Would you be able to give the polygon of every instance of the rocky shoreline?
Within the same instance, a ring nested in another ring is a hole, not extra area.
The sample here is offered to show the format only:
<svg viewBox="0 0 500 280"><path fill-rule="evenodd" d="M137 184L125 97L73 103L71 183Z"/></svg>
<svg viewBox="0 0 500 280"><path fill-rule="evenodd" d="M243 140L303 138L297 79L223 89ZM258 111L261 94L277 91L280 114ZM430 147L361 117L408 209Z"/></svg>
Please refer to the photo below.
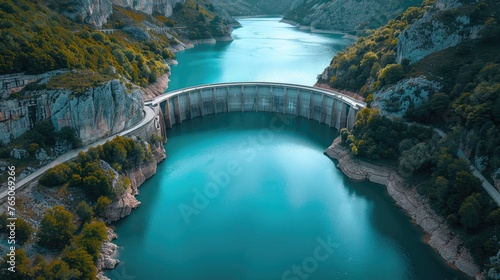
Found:
<svg viewBox="0 0 500 280"><path fill-rule="evenodd" d="M469 251L465 248L463 240L452 232L441 217L429 206L428 200L417 192L415 188L410 188L403 178L399 175L397 171L389 167L375 165L352 157L348 149L342 146L340 137L333 141L332 145L326 149L325 153L331 158L338 161L337 167L348 177L355 181L368 181L386 186L389 195L395 200L397 205L403 208L418 225L429 235L428 244L434 248L448 263L470 276L476 279L483 279L479 266L475 264Z"/></svg>
<svg viewBox="0 0 500 280"><path fill-rule="evenodd" d="M343 35L343 37L341 38L350 39L355 41L360 38L358 36L349 34L342 31L337 30L319 29L313 27L309 25L302 25L296 22L289 20L283 19L279 21L283 23L289 24L298 28L301 30L304 30L309 31L313 33L326 34L339 35Z"/></svg>
<svg viewBox="0 0 500 280"><path fill-rule="evenodd" d="M139 193L138 188L148 179L156 174L157 165L166 158L166 153L162 143L158 143L154 145L151 143L154 160L150 164L141 166L127 173L126 175L130 180L130 187L124 195L119 199L111 204L108 210L105 214L105 221L108 225L113 222L117 221L127 216L136 208L142 204L134 197ZM101 256L96 265L98 269L98 279L103 280L109 280L109 278L103 275L104 270L112 270L121 262L115 258L118 246L111 241L117 238L117 237L113 230L108 226L108 240L101 245Z"/></svg>

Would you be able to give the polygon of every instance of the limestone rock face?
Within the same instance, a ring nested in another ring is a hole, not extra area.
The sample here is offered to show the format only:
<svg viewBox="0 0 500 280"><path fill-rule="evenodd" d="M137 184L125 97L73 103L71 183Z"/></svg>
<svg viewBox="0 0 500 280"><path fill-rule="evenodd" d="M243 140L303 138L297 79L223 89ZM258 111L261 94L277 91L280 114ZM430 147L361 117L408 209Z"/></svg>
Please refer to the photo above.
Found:
<svg viewBox="0 0 500 280"><path fill-rule="evenodd" d="M63 14L65 14L73 20L77 21L82 20L86 23L94 26L100 28L106 23L109 17L113 12L112 4L128 8L148 14L157 13L166 16L171 16L175 4L181 2L185 2L185 0L74 0L69 3L59 4L64 6L59 7ZM64 10L64 8L72 7L71 11Z"/></svg>
<svg viewBox="0 0 500 280"><path fill-rule="evenodd" d="M104 215L104 218L107 223L111 223L129 215L133 209L137 208L141 204L135 197L138 193L138 187L156 173L157 165L160 162L165 159L166 155L163 145L159 144L151 146L143 140L142 145L151 151L150 160L147 164L143 164L129 171L126 175L130 181L130 186L123 195L111 204ZM113 189L118 181L118 180L113 181ZM137 138L135 138L138 142Z"/></svg>
<svg viewBox="0 0 500 280"><path fill-rule="evenodd" d="M164 93L168 87L168 84L170 80L169 78L170 76L170 66L167 65L168 69L167 73L160 76L155 83L148 85L148 87L144 88L144 96L146 100L150 100Z"/></svg>
<svg viewBox="0 0 500 280"><path fill-rule="evenodd" d="M85 93L77 98L71 98L72 91L64 90L50 92L47 96L54 100L50 107L46 106L41 102L39 103L40 111L44 111L51 114L50 118L57 131L66 125L74 128L78 133L84 145L121 131L142 120L142 113L143 99L141 90L133 90L129 91L123 83L118 80L113 80L101 86L93 88L89 88Z"/></svg>
<svg viewBox="0 0 500 280"><path fill-rule="evenodd" d="M107 228L107 232L108 240L101 245L100 253L100 258L97 260L96 265L98 269L98 270L107 269L113 269L121 262L117 259L114 259L113 256L118 248L119 247L115 244L110 242L115 239L116 239L116 235L112 229L111 228Z"/></svg>
<svg viewBox="0 0 500 280"><path fill-rule="evenodd" d="M106 23L109 17L113 13L112 7L112 3L108 0L72 0L62 2L56 1L57 8L60 12L68 17L74 21L90 24L96 27L101 28L104 23Z"/></svg>
<svg viewBox="0 0 500 280"><path fill-rule="evenodd" d="M227 11L230 15L235 16L265 15L274 14L285 14L295 7L305 1L301 0L275 0L271 1L267 0L212 0L211 2L216 6Z"/></svg>
<svg viewBox="0 0 500 280"><path fill-rule="evenodd" d="M119 80L112 80L100 86L90 88L81 94L77 95L70 90L65 89L53 90L43 90L29 93L32 97L28 102L24 100L9 100L0 104L1 111L7 116L4 121L0 121L0 141L5 144L15 139L32 128L35 122L49 119L58 132L63 126L69 126L76 130L84 145L121 131L133 125L142 119L143 96L142 90L136 88L128 89L124 83ZM29 112L34 114L31 118Z"/></svg>
<svg viewBox="0 0 500 280"><path fill-rule="evenodd" d="M418 0L408 0L404 1L398 0L388 0L384 1L368 0L334 0L328 1L316 0L308 1L294 1L295 9L286 14L284 19L294 22L301 25L308 26L314 29L333 30L342 32L346 32L368 28L375 28L386 24L390 19L404 11L409 6L419 6L422 1Z"/></svg>
<svg viewBox="0 0 500 280"><path fill-rule="evenodd" d="M372 104L372 108L378 108L381 113L389 116L402 118L410 106L419 106L426 102L431 95L441 89L443 87L437 82L431 81L422 76L419 77L406 79L402 80L396 84L389 87L385 87L373 94L374 100Z"/></svg>
<svg viewBox="0 0 500 280"><path fill-rule="evenodd" d="M404 58L408 59L413 63L418 61L430 54L454 46L467 39L474 39L478 38L479 31L482 29L482 25L474 25L471 21L470 17L458 14L454 15L453 10L463 4L458 0L437 0L433 6L423 14L423 16L402 32L398 37L397 54L397 60L399 64Z"/></svg>
<svg viewBox="0 0 500 280"><path fill-rule="evenodd" d="M186 0L108 0L113 4L123 7L131 8L131 9L142 12L147 14L158 13L165 16L171 16L174 8L175 4L180 3L184 3Z"/></svg>
<svg viewBox="0 0 500 280"><path fill-rule="evenodd" d="M93 25L97 27L101 27L107 20L112 13L112 3L108 0L75 0L73 7L76 12L74 16L79 15L81 16L84 22Z"/></svg>
<svg viewBox="0 0 500 280"><path fill-rule="evenodd" d="M10 156L17 159L21 159L28 158L29 156L29 152L23 149L14 148L10 153Z"/></svg>
<svg viewBox="0 0 500 280"><path fill-rule="evenodd" d="M5 144L9 143L31 129L31 121L28 115L28 108L31 106L19 100L6 100L1 102L0 103L0 143Z"/></svg>

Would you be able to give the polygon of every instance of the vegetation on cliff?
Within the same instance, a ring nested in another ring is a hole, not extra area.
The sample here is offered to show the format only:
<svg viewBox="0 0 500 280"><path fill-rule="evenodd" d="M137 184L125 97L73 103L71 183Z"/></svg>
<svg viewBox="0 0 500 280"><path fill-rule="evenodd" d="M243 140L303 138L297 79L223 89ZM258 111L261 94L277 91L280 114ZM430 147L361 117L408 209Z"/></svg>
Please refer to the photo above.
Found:
<svg viewBox="0 0 500 280"><path fill-rule="evenodd" d="M220 16L214 14L215 8L209 1L197 1L189 0L184 3L177 3L174 8L174 12L172 19L182 24L186 27L183 32L182 28L177 32L181 32L188 36L189 39L209 39L215 37L221 37L230 35L232 29L227 26L230 23L226 20L223 20Z"/></svg>
<svg viewBox="0 0 500 280"><path fill-rule="evenodd" d="M417 186L419 192L427 196L435 210L443 216L454 231L461 235L476 262L484 268L489 268L489 258L496 255L499 249L500 219L498 206L481 187L481 182L472 175L468 163L456 156L458 149L462 150L482 173L488 178L500 168L500 81L500 5L497 1L487 0L478 3L463 1L463 5L440 12L433 20L448 22L447 26L452 28L456 17L465 16L482 27L476 39L466 39L456 46L435 52L414 64L403 58L398 64L396 58L399 35L421 17L426 10L432 8L432 1L427 1L419 8L411 8L384 26L372 31L366 38L361 38L352 46L337 54L319 81L335 88L356 92L364 96L370 104L374 94L387 91L389 86L413 77L423 77L440 84L440 89L430 93L429 98L420 105L409 107L403 119L391 119L384 115L387 108L382 107L380 112L374 109L365 109L358 113L353 132L341 131L342 141L358 156L369 159L393 161L401 173ZM444 129L449 134L443 139L434 134L430 129L409 124L409 122L417 122Z"/></svg>
<svg viewBox="0 0 500 280"><path fill-rule="evenodd" d="M73 21L62 15L56 7L52 9L41 1L18 1L6 0L0 6L0 74L24 72L29 74L40 73L60 68L89 70L113 77L118 74L139 85L144 86L156 81L158 77L167 71L166 59L175 58L170 49L179 42L165 32L146 31L152 26L167 28L177 25L187 25L189 38L210 38L214 36L228 35L231 31L225 24L222 19L209 10L210 4L203 5L190 0L175 7L175 15L173 19L158 15L149 15L115 6L111 17L105 27L115 29L112 33L99 31L77 19ZM174 30L169 32L175 34Z"/></svg>
<svg viewBox="0 0 500 280"><path fill-rule="evenodd" d="M355 0L339 1L313 0L311 1L298 1L299 4L285 14L284 19L306 26L310 26L316 29L322 29L339 31L352 34L365 35L365 30L372 29L385 25L391 19L403 11L412 6L419 6L423 0L387 0L383 1L371 0Z"/></svg>
<svg viewBox="0 0 500 280"><path fill-rule="evenodd" d="M81 188L86 195L89 201L96 203L100 197L107 197L113 200L119 198L129 186L130 182L127 180L120 181L118 177L114 172L126 172L135 167L145 164L153 159L151 152L149 148L130 138L118 136L112 140L105 143L94 148L92 146L86 153L80 152L75 161L60 164L48 170L40 177L39 181L42 185L49 186L58 186L69 182L69 187ZM119 181L113 184L115 180Z"/></svg>
<svg viewBox="0 0 500 280"><path fill-rule="evenodd" d="M162 63L163 59L173 55L162 46L166 43L158 40L152 40L141 42L120 31L115 34L107 35L86 25L74 22L45 6L41 2L15 1L7 0L0 10L0 73L14 73L18 72L39 73L61 68L74 69L88 69L103 74L107 74L115 72L122 75L133 82L144 86L154 81L166 71L166 66Z"/></svg>
<svg viewBox="0 0 500 280"><path fill-rule="evenodd" d="M429 1L425 1L421 8L412 7L388 22L385 26L369 31L370 35L361 38L353 45L338 53L332 60L326 71L327 77L321 76L319 82L328 84L332 87L343 90L348 90L353 92L357 92L366 97L371 93L384 86L391 85L404 78L409 69L409 62L405 60L400 64L396 64L396 54L397 50L398 36L430 7Z"/></svg>
<svg viewBox="0 0 500 280"><path fill-rule="evenodd" d="M498 85L500 78L500 24L500 5L495 1L482 1L481 3L471 4L446 11L439 14L439 20L449 15L453 20L465 11L472 21L484 23L483 29L479 32L480 38L473 40L466 40L455 47L436 52L413 64L404 58L398 65L396 58L398 35L413 22L421 16L425 10L431 8L427 2L420 8L411 8L385 26L375 30L365 38L361 38L353 45L335 56L319 82L328 84L334 88L356 92L364 96L370 103L373 99L373 94L378 91L385 91L387 87L407 78L423 76L442 85L440 92L433 92L426 102L418 106L410 107L405 116L407 120L430 124L450 130L459 129L459 142L465 153L475 160L475 164L487 174L493 174L500 166L500 118L500 97Z"/></svg>
<svg viewBox="0 0 500 280"><path fill-rule="evenodd" d="M101 217L113 201L118 200L131 184L126 174L134 168L154 160L149 147L141 140L123 137L117 137L112 140L78 155L75 160L55 166L43 174L39 181L43 185L47 186L51 189L58 189L65 193L64 204L46 209L42 217L37 221L30 217L30 224L20 217L17 221L16 237L21 246L17 256L25 256L17 260L18 273L14 274L6 270L9 266L4 261L0 267L0 278L5 279L95 279L97 271L96 262L100 257L101 244L108 239L106 225L101 221ZM26 255L23 250L35 244L49 250L43 255ZM8 235L7 222L7 215L3 214L0 218L0 235ZM46 255L52 256L49 262ZM37 235L32 234L36 231Z"/></svg>
<svg viewBox="0 0 500 280"><path fill-rule="evenodd" d="M365 108L357 115L354 129L350 132L345 129L341 131L342 142L350 148L353 154L369 160L386 160L396 166L400 174L404 176L417 187L418 191L428 197L434 209L445 218L447 222L455 231L463 237L476 262L480 265L488 263L491 256L495 255L500 248L497 238L500 228L500 211L497 205L481 187L481 182L472 174L468 163L456 156L458 146L456 140L457 133L453 133L447 137L442 139L429 128L413 124L409 124L399 120L392 120L382 115L376 110Z"/></svg>
<svg viewBox="0 0 500 280"><path fill-rule="evenodd" d="M56 132L53 124L49 121L45 120L34 124L33 129L20 136L20 137L7 145L0 145L0 159L10 162L17 167L18 172L22 172L28 165L38 165L39 161L37 158L37 154L42 150L49 153L57 147L63 146L68 149L80 147L81 145L81 141L74 129L68 126L63 127L59 132ZM15 158L10 155L14 149L19 149L25 151L28 153L19 158ZM0 180L5 181L9 175L5 173L0 176Z"/></svg>
<svg viewBox="0 0 500 280"><path fill-rule="evenodd" d="M264 0L212 0L213 3L218 6L227 11L230 15L237 16L267 15L283 15L292 10L295 4L296 0L276 0L272 1Z"/></svg>

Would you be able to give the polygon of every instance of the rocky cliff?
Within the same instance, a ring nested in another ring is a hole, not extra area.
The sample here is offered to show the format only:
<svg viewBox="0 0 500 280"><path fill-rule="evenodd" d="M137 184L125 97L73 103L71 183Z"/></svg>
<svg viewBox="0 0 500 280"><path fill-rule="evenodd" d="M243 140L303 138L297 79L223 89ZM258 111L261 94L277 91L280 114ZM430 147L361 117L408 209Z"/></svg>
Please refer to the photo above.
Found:
<svg viewBox="0 0 500 280"><path fill-rule="evenodd" d="M136 87L129 88L122 81L115 79L98 86L89 88L82 92L77 94L73 91L68 89L40 90L27 91L22 99L10 99L0 103L1 118L0 123L0 142L4 144L8 143L31 129L35 123L44 120L50 120L58 132L66 125L76 130L83 144L90 143L128 128L142 119L143 91Z"/></svg>
<svg viewBox="0 0 500 280"><path fill-rule="evenodd" d="M166 158L166 153L162 143L149 144L143 140L142 144L150 149L151 153L149 156L151 161L147 164L144 164L131 170L124 175L130 180L130 185L122 196L112 203L103 215L104 220L108 223L117 221L129 215L133 209L137 208L141 204L135 197L139 192L137 188L156 173L157 165ZM101 247L101 256L96 265L99 271L98 279L102 280L106 280L110 279L103 275L102 270L107 269L113 269L121 262L113 257L118 247L111 241L117 238L112 229L108 228L108 241L103 243Z"/></svg>
<svg viewBox="0 0 500 280"><path fill-rule="evenodd" d="M187 0L109 0L114 4L123 7L125 7L148 14L157 13L168 17L172 15L173 10L174 6L178 3L185 3Z"/></svg>
<svg viewBox="0 0 500 280"><path fill-rule="evenodd" d="M405 115L409 108L420 106L429 100L430 96L442 88L441 84L435 81L431 81L423 76L410 78L399 81L397 84L386 87L373 93L373 101L370 107L379 109L383 114L391 117L404 118Z"/></svg>
<svg viewBox="0 0 500 280"><path fill-rule="evenodd" d="M75 0L70 3L63 4L67 7L71 7L71 9L67 9L63 12L71 18L76 21L82 21L86 23L97 27L101 27L107 20L113 11L111 1L107 0Z"/></svg>
<svg viewBox="0 0 500 280"><path fill-rule="evenodd" d="M146 156L149 158L148 163L133 168L123 175L119 175L126 177L130 183L125 193L114 201L103 216L106 223L111 223L129 215L133 209L137 208L141 203L134 197L139 193L138 189L144 182L155 174L157 169L157 164L164 160L166 157L166 153L163 144L159 142L150 144L144 140L140 140L134 136L135 141L141 141L142 146L147 150L151 152ZM120 181L118 178L116 181Z"/></svg>
<svg viewBox="0 0 500 280"><path fill-rule="evenodd" d="M171 16L176 3L185 3L185 0L73 0L71 1L66 1L56 2L60 11L75 21L82 21L97 27L102 27L102 25L106 23L109 17L113 12L112 5L115 5L127 8L150 15L154 13L166 16Z"/></svg>
<svg viewBox="0 0 500 280"><path fill-rule="evenodd" d="M235 16L243 16L279 14L285 14L290 11L293 7L297 6L302 0L280 0L276 1L260 0L212 0L213 4L227 11L230 15Z"/></svg>
<svg viewBox="0 0 500 280"><path fill-rule="evenodd" d="M408 59L413 63L418 61L430 54L447 48L456 46L464 40L479 38L479 32L483 27L484 22L477 22L474 20L476 8L472 10L463 4L461 0L437 0L431 8L426 10L422 16L400 34L398 38L397 51L397 62L400 63L404 58Z"/></svg>
<svg viewBox="0 0 500 280"><path fill-rule="evenodd" d="M348 177L356 181L361 181L368 180L372 182L386 186L389 194L396 202L399 206L406 210L411 217L426 233L430 235L429 244L438 251L445 260L454 265L459 269L472 277L480 277L480 272L479 267L474 263L469 251L464 246L464 241L452 233L445 221L430 208L428 200L419 194L415 188L411 188L397 172L391 168L373 164L353 158L348 150L341 143L338 137L326 151L328 156L338 161L338 168Z"/></svg>
<svg viewBox="0 0 500 280"><path fill-rule="evenodd" d="M306 1L297 1L296 4L303 2L291 11L284 15L284 19L293 22L302 26L309 26L314 29L333 30L347 33L366 29L367 28L375 28L386 24L390 19L399 14L411 6L419 6L422 0L412 0L408 1L402 0L390 0L386 1L368 0L335 0L331 1L317 0L308 0Z"/></svg>

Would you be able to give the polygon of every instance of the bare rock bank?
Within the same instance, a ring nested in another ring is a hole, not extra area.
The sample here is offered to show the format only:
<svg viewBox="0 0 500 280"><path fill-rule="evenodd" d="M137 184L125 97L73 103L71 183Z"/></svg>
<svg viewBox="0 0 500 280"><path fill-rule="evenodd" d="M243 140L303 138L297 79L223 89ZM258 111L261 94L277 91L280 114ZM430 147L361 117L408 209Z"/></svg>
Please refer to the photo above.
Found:
<svg viewBox="0 0 500 280"><path fill-rule="evenodd" d="M368 180L372 182L386 186L389 194L396 202L396 204L406 210L411 217L430 237L428 243L448 262L470 276L478 279L482 279L479 267L475 264L469 251L465 248L463 240L458 236L453 234L445 222L429 205L428 200L417 192L415 188L410 188L403 178L396 171L391 168L372 164L352 157L350 153L341 143L341 139L337 138L325 152L329 157L338 161L337 167L349 178L356 181L363 181Z"/></svg>
<svg viewBox="0 0 500 280"><path fill-rule="evenodd" d="M139 192L138 188L148 179L152 177L156 172L158 164L166 158L166 153L162 143L157 143L155 144L149 144L152 160L148 164L144 164L137 167L128 172L125 176L130 180L130 185L122 196L112 203L104 215L105 222L108 224L119 220L127 216L136 208L141 204L135 197ZM104 242L101 247L101 256L96 265L98 269L98 279L102 280L106 280L110 279L103 275L103 270L112 270L121 262L115 257L118 246L111 241L117 238L117 236L111 228L108 228L108 241ZM143 145L148 145L148 143L143 140Z"/></svg>

